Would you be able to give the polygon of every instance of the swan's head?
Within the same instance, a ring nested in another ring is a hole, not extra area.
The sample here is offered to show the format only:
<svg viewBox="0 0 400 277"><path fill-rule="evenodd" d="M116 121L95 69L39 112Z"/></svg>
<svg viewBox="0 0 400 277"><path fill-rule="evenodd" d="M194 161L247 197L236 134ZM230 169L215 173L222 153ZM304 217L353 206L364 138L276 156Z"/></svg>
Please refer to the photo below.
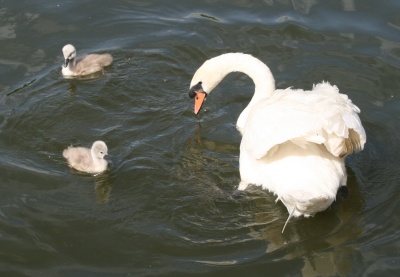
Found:
<svg viewBox="0 0 400 277"><path fill-rule="evenodd" d="M195 85L191 87L189 91L189 95L190 97L195 99L194 112L196 114L198 114L207 95L202 86L202 82L200 81Z"/></svg>
<svg viewBox="0 0 400 277"><path fill-rule="evenodd" d="M195 106L194 113L198 114L206 96L217 86L226 75L232 72L242 72L249 76L253 81L255 85L254 97L257 93L257 100L262 97L271 95L274 90L275 92L275 81L269 68L259 60L248 54L240 53L226 53L210 59L205 62L196 72L193 77L190 86L189 96L195 99Z"/></svg>
<svg viewBox="0 0 400 277"><path fill-rule="evenodd" d="M91 150L92 154L95 157L99 159L103 159L104 157L108 155L108 149L106 144L102 141L95 141L92 146Z"/></svg>
<svg viewBox="0 0 400 277"><path fill-rule="evenodd" d="M67 67L70 61L74 59L76 56L76 50L74 46L70 44L68 44L64 46L62 50L63 54L65 60L64 67Z"/></svg>
<svg viewBox="0 0 400 277"><path fill-rule="evenodd" d="M189 95L191 98L195 98L195 102L194 113L198 114L206 97L221 81L230 71L227 67L227 62L231 57L232 53L231 53L218 56L208 60L196 71L192 79L190 86Z"/></svg>

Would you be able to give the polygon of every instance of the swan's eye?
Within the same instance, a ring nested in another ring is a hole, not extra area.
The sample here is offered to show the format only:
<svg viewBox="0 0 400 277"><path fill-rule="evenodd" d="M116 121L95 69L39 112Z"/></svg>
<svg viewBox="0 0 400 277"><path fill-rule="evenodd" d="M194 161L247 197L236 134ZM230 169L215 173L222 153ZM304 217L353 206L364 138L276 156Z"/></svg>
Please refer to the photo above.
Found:
<svg viewBox="0 0 400 277"><path fill-rule="evenodd" d="M189 92L189 96L192 98L196 96L197 92L200 92L205 93L202 87L202 81L199 82L191 88Z"/></svg>

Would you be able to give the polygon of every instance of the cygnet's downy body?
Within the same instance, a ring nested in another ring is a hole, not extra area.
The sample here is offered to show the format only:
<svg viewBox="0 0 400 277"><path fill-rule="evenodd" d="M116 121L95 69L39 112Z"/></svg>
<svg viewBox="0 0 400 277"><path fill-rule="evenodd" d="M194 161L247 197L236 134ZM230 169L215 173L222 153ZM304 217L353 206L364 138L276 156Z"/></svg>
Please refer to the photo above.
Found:
<svg viewBox="0 0 400 277"><path fill-rule="evenodd" d="M63 155L67 160L69 166L79 171L95 174L96 173L101 173L107 169L108 162L104 158L108 153L108 149L106 145L103 141L95 141L90 149L83 147L69 147L63 151Z"/></svg>
<svg viewBox="0 0 400 277"><path fill-rule="evenodd" d="M68 44L63 47L62 51L64 56L65 61L62 67L62 74L66 77L76 77L89 75L98 72L103 71L103 68L108 66L112 64L113 59L111 55L107 53L103 54L91 54L79 57L75 56L77 55L75 47L70 44Z"/></svg>

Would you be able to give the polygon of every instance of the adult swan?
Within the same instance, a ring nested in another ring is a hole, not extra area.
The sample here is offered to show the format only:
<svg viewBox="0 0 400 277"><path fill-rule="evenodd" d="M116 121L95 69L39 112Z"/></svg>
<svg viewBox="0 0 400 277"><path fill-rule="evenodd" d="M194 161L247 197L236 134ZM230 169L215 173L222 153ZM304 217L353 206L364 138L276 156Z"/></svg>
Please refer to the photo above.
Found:
<svg viewBox="0 0 400 277"><path fill-rule="evenodd" d="M244 72L255 82L255 92L250 102L240 115L237 122L237 128L242 135L240 150L240 170L241 180L238 189L245 190L249 184L257 185L274 193L287 208L289 215L286 224L292 216L296 217L303 216L308 217L329 207L335 198L339 187L346 185L347 176L344 161L345 156L363 149L366 139L366 134L358 115L360 111L345 94L340 94L337 87L325 82L315 85L311 91L289 88L282 90L275 90L275 81L269 68L259 60L250 55L241 53L227 53L208 60L196 71L191 82L189 96L195 99L194 113L198 114L206 97L220 82L230 72Z"/></svg>

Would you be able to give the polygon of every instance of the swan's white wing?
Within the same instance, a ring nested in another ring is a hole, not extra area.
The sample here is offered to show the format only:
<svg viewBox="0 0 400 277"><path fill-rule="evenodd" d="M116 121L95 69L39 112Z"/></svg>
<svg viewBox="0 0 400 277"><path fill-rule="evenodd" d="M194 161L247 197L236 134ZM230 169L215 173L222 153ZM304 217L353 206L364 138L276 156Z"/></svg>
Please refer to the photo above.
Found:
<svg viewBox="0 0 400 277"><path fill-rule="evenodd" d="M270 98L262 100L251 108L243 132L243 143L250 155L257 159L264 157L274 147L289 140L301 146L311 143L324 144L328 151L338 157L343 157L353 152L362 150L366 140L365 132L358 115L359 110L346 95L339 94L336 86L332 86L328 83L322 83L315 86L312 91L295 90L289 89L275 91Z"/></svg>

